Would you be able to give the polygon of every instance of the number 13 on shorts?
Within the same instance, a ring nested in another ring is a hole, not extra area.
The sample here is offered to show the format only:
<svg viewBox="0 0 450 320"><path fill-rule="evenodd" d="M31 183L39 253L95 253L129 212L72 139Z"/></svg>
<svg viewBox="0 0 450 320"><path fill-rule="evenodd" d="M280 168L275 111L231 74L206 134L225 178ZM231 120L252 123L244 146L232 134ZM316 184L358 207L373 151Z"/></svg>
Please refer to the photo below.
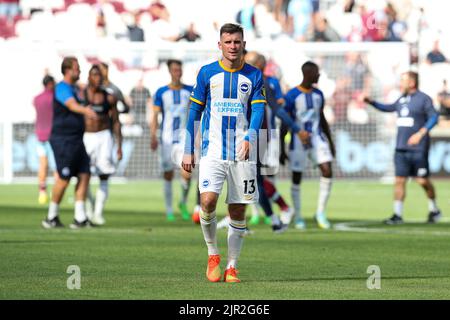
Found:
<svg viewBox="0 0 450 320"><path fill-rule="evenodd" d="M244 180L244 195L250 195L254 194L255 190L256 190L255 185L255 179L250 179L252 180Z"/></svg>

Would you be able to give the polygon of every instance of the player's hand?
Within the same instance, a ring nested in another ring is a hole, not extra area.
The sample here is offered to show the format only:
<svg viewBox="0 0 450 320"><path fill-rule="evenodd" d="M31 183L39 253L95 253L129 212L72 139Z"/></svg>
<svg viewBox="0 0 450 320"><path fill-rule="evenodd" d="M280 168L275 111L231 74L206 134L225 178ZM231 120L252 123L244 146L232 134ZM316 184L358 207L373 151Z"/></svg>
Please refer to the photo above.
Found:
<svg viewBox="0 0 450 320"><path fill-rule="evenodd" d="M286 161L289 161L289 158L286 152L281 152L279 159L280 163L280 164L284 166L286 163Z"/></svg>
<svg viewBox="0 0 450 320"><path fill-rule="evenodd" d="M363 97L362 95L362 101L366 103L371 105L373 101L369 97L364 95Z"/></svg>
<svg viewBox="0 0 450 320"><path fill-rule="evenodd" d="M195 168L195 159L194 154L184 154L181 166L186 172L191 173L193 168Z"/></svg>
<svg viewBox="0 0 450 320"><path fill-rule="evenodd" d="M158 145L158 141L156 136L152 136L151 139L151 141L150 146L152 151L155 151L157 149Z"/></svg>
<svg viewBox="0 0 450 320"><path fill-rule="evenodd" d="M120 147L118 147L117 152L117 160L120 161L121 161L123 157L122 148Z"/></svg>
<svg viewBox="0 0 450 320"><path fill-rule="evenodd" d="M310 143L310 133L304 130L300 130L297 134L303 145L309 145Z"/></svg>
<svg viewBox="0 0 450 320"><path fill-rule="evenodd" d="M85 117L86 117L93 120L97 120L99 119L98 114L89 106L85 108L85 112L84 113Z"/></svg>
<svg viewBox="0 0 450 320"><path fill-rule="evenodd" d="M421 139L422 139L423 135L421 132L417 132L411 136L410 137L408 140L408 145L414 146L420 143Z"/></svg>
<svg viewBox="0 0 450 320"><path fill-rule="evenodd" d="M244 140L240 145L237 150L238 155L238 159L242 161L244 160L248 160L249 159L250 147L250 142L246 140Z"/></svg>

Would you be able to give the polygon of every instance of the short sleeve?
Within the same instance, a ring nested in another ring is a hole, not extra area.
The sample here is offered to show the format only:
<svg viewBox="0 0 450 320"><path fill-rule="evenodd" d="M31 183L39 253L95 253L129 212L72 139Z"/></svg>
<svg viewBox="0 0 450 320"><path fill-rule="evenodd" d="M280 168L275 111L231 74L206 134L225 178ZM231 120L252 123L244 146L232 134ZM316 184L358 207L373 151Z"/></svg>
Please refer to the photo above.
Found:
<svg viewBox="0 0 450 320"><path fill-rule="evenodd" d="M265 91L264 84L262 77L262 73L258 70L255 77L255 82L253 83L253 87L251 99L251 104L260 103L267 103L266 99L266 95Z"/></svg>
<svg viewBox="0 0 450 320"><path fill-rule="evenodd" d="M279 103L280 99L283 99L283 96L280 84L278 80L279 79L274 78L273 81L273 89L275 98Z"/></svg>
<svg viewBox="0 0 450 320"><path fill-rule="evenodd" d="M284 97L285 102L285 106L284 109L290 114L292 114L292 112L294 109L294 102L292 98L292 94L290 90Z"/></svg>
<svg viewBox="0 0 450 320"><path fill-rule="evenodd" d="M158 89L155 95L154 101L153 103L154 107L158 107L161 108L163 107L162 98L162 90L160 89Z"/></svg>
<svg viewBox="0 0 450 320"><path fill-rule="evenodd" d="M74 93L70 86L63 83L61 83L57 85L55 89L55 99L60 103L64 105L66 105L66 102L71 98L75 98Z"/></svg>
<svg viewBox="0 0 450 320"><path fill-rule="evenodd" d="M204 106L206 103L207 92L207 88L206 71L204 67L202 67L199 72L197 76L196 84L194 85L191 93L190 100L200 105Z"/></svg>

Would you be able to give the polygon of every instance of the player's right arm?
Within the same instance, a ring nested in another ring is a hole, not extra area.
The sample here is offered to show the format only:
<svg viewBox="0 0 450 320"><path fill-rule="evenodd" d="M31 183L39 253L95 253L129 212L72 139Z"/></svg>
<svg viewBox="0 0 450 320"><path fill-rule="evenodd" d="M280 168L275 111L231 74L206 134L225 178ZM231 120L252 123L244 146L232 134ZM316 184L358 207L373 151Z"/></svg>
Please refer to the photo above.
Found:
<svg viewBox="0 0 450 320"><path fill-rule="evenodd" d="M194 150L195 148L195 138L198 128L198 124L201 118L201 116L206 104L207 90L208 81L206 78L206 73L204 69L205 68L201 68L197 76L197 80L190 97L191 102L188 116L186 125L186 129L184 153L182 164L181 164L183 169L188 172L192 172L192 170L195 166Z"/></svg>
<svg viewBox="0 0 450 320"><path fill-rule="evenodd" d="M67 107L72 112L81 114L88 118L95 120L99 118L96 112L88 106L84 106L79 104L76 100L74 94L68 86L63 86L61 85L56 87L55 92L55 99L59 102Z"/></svg>
<svg viewBox="0 0 450 320"><path fill-rule="evenodd" d="M385 112L392 112L396 111L396 104L398 103L390 104L383 104L373 100L368 97L364 97L363 101L368 104L372 105L374 107L378 110Z"/></svg>
<svg viewBox="0 0 450 320"><path fill-rule="evenodd" d="M158 90L155 95L155 97L152 110L152 114L150 122L150 133L151 139L150 144L151 150L155 151L157 149L158 145L157 135L158 123L158 117L160 110L161 112L162 104L161 92L162 91Z"/></svg>
<svg viewBox="0 0 450 320"><path fill-rule="evenodd" d="M295 115L295 103L294 99L291 98L291 92L288 92L285 96L284 101L285 99L285 105L284 109L290 114L295 124L296 113ZM309 144L310 140L310 133L305 130L300 129L296 131L295 132L296 129L292 131L292 134L296 134L302 143L302 144L306 145ZM284 137L281 138L284 139Z"/></svg>

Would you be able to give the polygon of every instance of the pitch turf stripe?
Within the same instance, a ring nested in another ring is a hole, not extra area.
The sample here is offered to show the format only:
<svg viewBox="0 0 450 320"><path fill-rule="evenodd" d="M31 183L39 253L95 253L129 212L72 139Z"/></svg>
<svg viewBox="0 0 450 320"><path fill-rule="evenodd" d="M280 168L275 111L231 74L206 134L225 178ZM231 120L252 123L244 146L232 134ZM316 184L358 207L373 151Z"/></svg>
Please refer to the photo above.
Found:
<svg viewBox="0 0 450 320"><path fill-rule="evenodd" d="M410 235L421 235L444 236L450 236L450 231L430 231L416 228L410 229L402 227L396 229L395 230L396 226L388 226L385 228L369 228L364 226L377 225L381 223L378 221L355 221L353 222L338 223L333 225L333 229L337 231L348 232L371 233L389 234ZM423 220L410 220L406 223L424 224ZM446 222L450 221L450 219L446 218L442 218L441 221Z"/></svg>

